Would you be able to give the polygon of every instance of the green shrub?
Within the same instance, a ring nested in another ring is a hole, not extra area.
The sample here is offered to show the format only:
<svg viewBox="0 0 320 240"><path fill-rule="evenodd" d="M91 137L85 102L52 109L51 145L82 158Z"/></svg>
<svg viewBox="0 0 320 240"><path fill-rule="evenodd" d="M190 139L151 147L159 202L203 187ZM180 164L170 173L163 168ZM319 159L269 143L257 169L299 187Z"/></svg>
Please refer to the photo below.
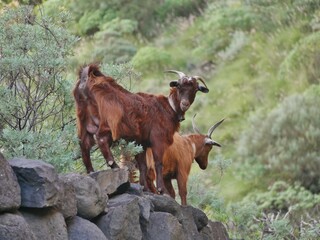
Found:
<svg viewBox="0 0 320 240"><path fill-rule="evenodd" d="M72 54L71 48L77 39L66 30L66 23L69 19L69 15L63 11L57 12L55 17L50 18L44 14L41 8L34 9L30 6L24 6L14 9L5 9L0 16L0 80L0 148L7 157L20 156L41 159L49 161L55 165L59 171L69 168L72 159L75 139L73 137L74 132L73 117L69 114L73 104L71 96L71 85L65 78L68 57Z"/></svg>
<svg viewBox="0 0 320 240"><path fill-rule="evenodd" d="M294 79L295 77L300 75L307 78L308 83L314 84L315 83L320 84L320 72L319 68L320 60L320 32L316 32L300 40L291 51L287 56L283 62L280 67L279 74L280 79L289 81L290 79Z"/></svg>
<svg viewBox="0 0 320 240"><path fill-rule="evenodd" d="M62 131L57 131L53 129L49 129L38 132L27 131L26 129L20 130L13 129L6 127L2 132L0 139L0 145L3 150L3 154L9 159L15 157L24 157L28 159L37 159L45 161L51 164L60 172L67 172L75 170L75 162L72 161L76 155L78 143L74 124L70 124L65 126Z"/></svg>
<svg viewBox="0 0 320 240"><path fill-rule="evenodd" d="M243 132L238 144L238 155L247 168L243 172L248 176L251 174L259 177L260 179L269 176L286 181L294 182L298 181L306 188L314 192L320 192L320 161L319 157L320 141L320 109L317 103L320 102L320 90L319 86L314 86L302 94L298 94L288 97L272 111L268 114L260 114L251 118L251 128ZM261 169L258 173L249 169Z"/></svg>
<svg viewBox="0 0 320 240"><path fill-rule="evenodd" d="M249 194L244 201L253 202L257 204L258 208L264 212L270 213L273 212L278 212L280 211L284 213L290 211L292 216L296 218L295 220L299 220L301 216L307 213L312 216L318 216L320 208L320 195L313 194L297 183L293 185L289 185L288 183L281 181L277 181L270 187L267 192L253 194Z"/></svg>
<svg viewBox="0 0 320 240"><path fill-rule="evenodd" d="M133 66L139 71L143 73L150 72L162 71L169 67L171 63L171 55L165 51L155 47L143 47L139 49L139 50L133 58L132 61Z"/></svg>

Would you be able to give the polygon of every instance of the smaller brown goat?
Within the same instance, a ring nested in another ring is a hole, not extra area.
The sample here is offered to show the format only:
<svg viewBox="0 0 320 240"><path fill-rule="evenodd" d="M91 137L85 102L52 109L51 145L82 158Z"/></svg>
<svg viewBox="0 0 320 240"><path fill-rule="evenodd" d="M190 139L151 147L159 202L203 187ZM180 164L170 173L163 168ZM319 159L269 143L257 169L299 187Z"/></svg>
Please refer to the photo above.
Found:
<svg viewBox="0 0 320 240"><path fill-rule="evenodd" d="M192 120L193 128L196 134L180 135L177 131L174 135L174 142L170 147L166 149L163 159L163 178L165 186L172 198L175 198L175 192L171 180L176 178L182 206L187 204L186 195L187 197L187 182L193 160L195 159L201 169L206 169L208 164L208 156L213 146L221 147L221 145L215 141L211 139L212 132L225 120L223 119L211 127L208 131L207 135L201 134L194 122L194 116ZM150 189L155 192L155 188L153 183L155 179L154 163L151 149L147 149L147 155L148 177L147 181Z"/></svg>

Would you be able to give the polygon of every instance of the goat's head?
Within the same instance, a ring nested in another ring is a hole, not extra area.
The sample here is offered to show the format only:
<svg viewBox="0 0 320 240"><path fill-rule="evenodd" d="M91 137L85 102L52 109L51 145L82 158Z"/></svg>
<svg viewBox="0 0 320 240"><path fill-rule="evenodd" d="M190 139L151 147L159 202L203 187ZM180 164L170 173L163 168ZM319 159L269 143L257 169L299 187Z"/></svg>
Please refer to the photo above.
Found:
<svg viewBox="0 0 320 240"><path fill-rule="evenodd" d="M221 120L208 129L208 133L205 135L200 133L199 129L196 126L194 122L194 121L196 114L193 117L192 122L193 128L199 137L200 141L199 146L196 146L197 148L195 159L201 169L206 169L208 164L208 156L213 146L216 146L221 147L221 145L217 142L212 139L211 136L213 132L224 120L224 119Z"/></svg>
<svg viewBox="0 0 320 240"><path fill-rule="evenodd" d="M80 69L79 74L79 84L78 88L83 97L86 98L89 96L88 89L88 84L91 83L91 85L97 83L106 81L106 79L112 79L109 77L110 78L107 77L102 73L101 72L98 65L96 64L91 64L89 65L84 67Z"/></svg>
<svg viewBox="0 0 320 240"><path fill-rule="evenodd" d="M179 79L176 81L171 81L170 83L170 87L174 88L176 90L173 91L175 95L173 101L175 102L170 103L175 111L179 114L179 120L182 121L184 120L184 116L185 112L189 109L190 106L194 101L197 91L200 91L204 93L208 93L209 91L204 81L201 77L197 76L194 76L190 77L183 73L175 70L169 70L165 72L175 73L179 75ZM199 81L204 84L202 85L199 84Z"/></svg>

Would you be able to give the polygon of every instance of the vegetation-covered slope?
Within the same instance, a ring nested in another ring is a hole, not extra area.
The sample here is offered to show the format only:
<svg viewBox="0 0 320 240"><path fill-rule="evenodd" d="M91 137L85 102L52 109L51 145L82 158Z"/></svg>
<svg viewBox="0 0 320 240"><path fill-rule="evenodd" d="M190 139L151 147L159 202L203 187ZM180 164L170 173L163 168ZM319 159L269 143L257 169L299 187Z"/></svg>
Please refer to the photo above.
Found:
<svg viewBox="0 0 320 240"><path fill-rule="evenodd" d="M41 12L45 15L54 16L57 11L69 11L73 21L68 21L68 30L80 38L68 63L68 67L65 73L69 78L71 87L74 82L76 69L82 64L90 62L101 62L108 65L107 70L120 79L124 79L123 84L128 86L128 81L141 75L131 86L134 91L143 91L167 93L169 77L162 72L166 69L176 69L191 74L203 76L210 90L206 96L198 96L181 127L181 132L188 132L191 128L191 118L194 113L199 114L196 120L202 132L222 117L227 119L215 133L214 138L223 144L223 149L214 149L211 155L210 168L203 172L194 167L190 181L189 199L191 203L199 205L211 214L212 218L234 223L238 232L242 229L254 239L255 234L261 233L265 237L282 237L291 235L312 239L310 227L304 234L302 227L297 230L297 219L316 216L319 207L320 129L319 105L320 101L320 2L316 0L244 0L226 1L218 0L198 1L194 0L134 1L71 1L49 0L38 6L37 13ZM272 225L262 213L290 212L290 217L273 220ZM12 134L7 130L3 130L1 148L6 148L6 143ZM269 235L262 232L266 226L271 228ZM111 64L128 63L117 67ZM314 233L320 227L314 224ZM262 221L254 221L253 215ZM245 222L247 227L238 227ZM221 179L221 170L225 171ZM257 228L251 229L250 224ZM290 230L282 231L285 227Z"/></svg>

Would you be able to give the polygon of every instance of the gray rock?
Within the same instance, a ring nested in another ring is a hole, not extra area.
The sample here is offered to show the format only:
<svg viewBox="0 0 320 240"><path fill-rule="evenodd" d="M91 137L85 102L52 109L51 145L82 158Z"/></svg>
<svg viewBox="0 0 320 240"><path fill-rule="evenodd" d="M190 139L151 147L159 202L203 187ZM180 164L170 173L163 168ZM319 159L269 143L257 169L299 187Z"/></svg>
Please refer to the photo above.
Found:
<svg viewBox="0 0 320 240"><path fill-rule="evenodd" d="M219 222L215 222L209 221L208 225L201 230L200 233L203 240L229 240L229 237L227 232L226 229L223 224Z"/></svg>
<svg viewBox="0 0 320 240"><path fill-rule="evenodd" d="M128 183L128 170L118 168L116 169L111 169L94 172L89 174L89 176L96 180L100 186L100 187L106 194L111 195L115 193L120 187L126 183ZM127 190L125 188L121 193Z"/></svg>
<svg viewBox="0 0 320 240"><path fill-rule="evenodd" d="M140 184L134 183L130 183L130 185L126 192L130 194L135 195L141 196L145 194L143 192L143 188Z"/></svg>
<svg viewBox="0 0 320 240"><path fill-rule="evenodd" d="M113 198L109 200L108 205L108 214L101 216L94 220L95 224L99 227L108 239L119 240L124 240L122 239L131 240L138 240L142 239L142 233L139 220L140 215L139 198L135 196L127 194L123 194Z"/></svg>
<svg viewBox="0 0 320 240"><path fill-rule="evenodd" d="M187 239L181 224L179 222L172 214L164 212L152 212L150 216L149 223L145 233L143 239L148 240L183 240Z"/></svg>
<svg viewBox="0 0 320 240"><path fill-rule="evenodd" d="M91 219L95 217L104 212L106 205L107 199L107 195L103 193L99 185L93 178L74 173L59 176L65 182L69 183L73 185L75 189L77 204L77 215L86 219Z"/></svg>
<svg viewBox="0 0 320 240"><path fill-rule="evenodd" d="M68 240L72 240L107 240L107 238L97 226L88 220L76 216L71 218L67 221Z"/></svg>
<svg viewBox="0 0 320 240"><path fill-rule="evenodd" d="M61 189L58 203L57 207L62 214L63 214L64 218L74 217L77 213L77 203L75 187L69 182L68 181L64 181L64 178L59 176L59 179L63 187Z"/></svg>
<svg viewBox="0 0 320 240"><path fill-rule="evenodd" d="M199 234L197 226L194 219L193 211L193 207L189 206L182 206L181 208L182 214L182 218L180 222L186 235L186 240L190 240L201 239L201 235Z"/></svg>
<svg viewBox="0 0 320 240"><path fill-rule="evenodd" d="M0 214L0 239L3 240L36 240L36 238L33 233L31 229L25 220L21 215L17 214L7 213L2 213L4 214Z"/></svg>
<svg viewBox="0 0 320 240"><path fill-rule="evenodd" d="M18 179L19 184L21 189L21 206L24 207L40 208L45 207L54 206L58 203L60 187L60 183L58 180L58 176L53 166L49 164L39 160L30 160L22 158L15 158L9 161Z"/></svg>
<svg viewBox="0 0 320 240"><path fill-rule="evenodd" d="M10 165L1 153L0 154L0 197L0 212L6 211L10 211L15 210L19 208L21 203L21 192L16 175L14 173Z"/></svg>
<svg viewBox="0 0 320 240"><path fill-rule="evenodd" d="M23 208L25 209L20 209L20 211L36 237L36 239L57 240L67 240L68 238L67 229L65 221L63 215L59 212L55 210L50 208L41 209L37 209Z"/></svg>
<svg viewBox="0 0 320 240"><path fill-rule="evenodd" d="M150 213L152 210L151 205L151 201L148 199L140 197L138 202L140 210L140 216L141 220L148 221L149 221Z"/></svg>
<svg viewBox="0 0 320 240"><path fill-rule="evenodd" d="M179 220L179 223L183 218L181 209L181 205L177 203L174 199L169 196L164 195L148 194L146 196L147 200L148 199L152 202L153 208L152 210L156 212L165 212L170 213L174 216Z"/></svg>
<svg viewBox="0 0 320 240"><path fill-rule="evenodd" d="M204 212L197 208L191 207L193 206L188 206L188 208L191 208L193 217L198 230L199 231L204 227L208 225L208 220L209 222L208 218Z"/></svg>

